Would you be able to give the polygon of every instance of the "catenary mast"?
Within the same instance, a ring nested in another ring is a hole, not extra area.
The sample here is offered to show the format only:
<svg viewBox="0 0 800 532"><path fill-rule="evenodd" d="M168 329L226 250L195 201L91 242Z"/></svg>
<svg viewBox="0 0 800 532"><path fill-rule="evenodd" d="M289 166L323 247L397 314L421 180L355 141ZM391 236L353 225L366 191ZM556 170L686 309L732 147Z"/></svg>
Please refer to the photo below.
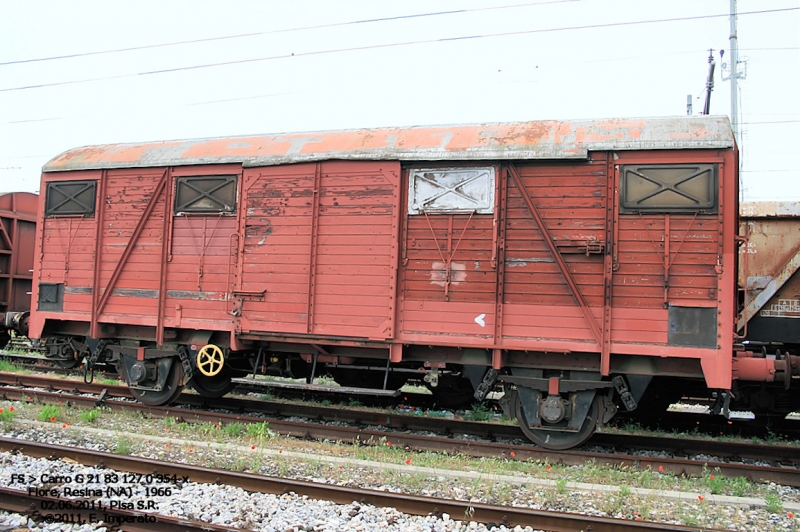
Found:
<svg viewBox="0 0 800 532"><path fill-rule="evenodd" d="M733 132L737 143L740 143L739 132L738 107L738 80L739 76L738 69L738 48L737 25L737 4L736 0L730 0L730 8L731 12L730 19L730 24L731 72L730 76L731 84L731 117Z"/></svg>

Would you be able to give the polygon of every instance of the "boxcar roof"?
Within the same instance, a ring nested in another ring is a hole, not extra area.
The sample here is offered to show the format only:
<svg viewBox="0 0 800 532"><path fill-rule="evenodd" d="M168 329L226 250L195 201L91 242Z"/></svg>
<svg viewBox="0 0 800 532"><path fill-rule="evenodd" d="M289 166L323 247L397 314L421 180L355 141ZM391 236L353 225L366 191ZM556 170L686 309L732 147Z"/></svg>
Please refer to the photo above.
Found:
<svg viewBox="0 0 800 532"><path fill-rule="evenodd" d="M219 138L91 146L72 149L54 158L43 167L44 172L110 168L154 167L225 163L239 163L249 167L336 159L345 160L415 160L438 161L557 159L585 159L591 151L614 150L731 148L735 143L727 117L692 116L682 117L572 121L539 121L512 123L368 129L341 131L291 133Z"/></svg>

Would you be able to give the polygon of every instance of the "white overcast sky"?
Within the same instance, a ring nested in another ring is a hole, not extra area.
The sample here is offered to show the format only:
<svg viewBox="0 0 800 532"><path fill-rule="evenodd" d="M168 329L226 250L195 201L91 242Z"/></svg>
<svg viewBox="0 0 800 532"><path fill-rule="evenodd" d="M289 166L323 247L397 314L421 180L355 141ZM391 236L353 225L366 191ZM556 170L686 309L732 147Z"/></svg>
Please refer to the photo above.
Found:
<svg viewBox="0 0 800 532"><path fill-rule="evenodd" d="M685 115L687 94L694 96L694 114L702 113L709 49L713 48L717 64L711 114L730 115L730 82L721 80L721 63L729 60L730 0L405 0L401 1L355 0L139 0L135 2L74 0L0 0L0 192L38 191L41 166L66 149L94 144L390 126ZM744 200L800 200L800 3L796 0L737 0L740 58L747 60L746 79L739 80Z"/></svg>

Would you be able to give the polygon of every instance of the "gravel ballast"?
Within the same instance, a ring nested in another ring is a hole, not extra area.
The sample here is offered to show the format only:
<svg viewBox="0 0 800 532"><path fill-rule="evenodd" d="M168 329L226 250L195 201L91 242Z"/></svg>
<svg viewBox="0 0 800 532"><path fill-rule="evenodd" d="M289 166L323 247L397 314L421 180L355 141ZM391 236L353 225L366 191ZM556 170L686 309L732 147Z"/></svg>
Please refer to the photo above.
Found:
<svg viewBox="0 0 800 532"><path fill-rule="evenodd" d="M285 438L273 438L253 445L241 439L217 437L204 441L178 439L172 436L145 435L159 429L165 435L164 420L115 420L111 414L101 416L102 423L81 427L64 423L41 423L20 419L34 412L34 405L15 404L21 418L3 425L4 436L41 442L82 447L107 452L117 451L121 437L130 440L129 453L154 459L173 461L335 484L489 503L630 519L638 519L734 530L797 530L795 501L800 499L796 490L779 486L769 487L784 503L780 512L767 512L763 499L722 497L707 492L691 493L636 489L621 485L594 485L562 479L540 478L533 474L495 475L480 470L480 461L476 461L476 471L456 471L416 466L414 453L400 454L390 463L341 457L323 449L311 455L294 448L300 442ZM359 505L337 505L324 501L312 501L295 495L275 496L248 493L236 488L186 483L170 496L157 499L158 513L213 522L259 530L363 530L490 530L483 525L458 521L453 515L441 518L408 516L395 511ZM14 461L2 458L0 482L7 487Z"/></svg>

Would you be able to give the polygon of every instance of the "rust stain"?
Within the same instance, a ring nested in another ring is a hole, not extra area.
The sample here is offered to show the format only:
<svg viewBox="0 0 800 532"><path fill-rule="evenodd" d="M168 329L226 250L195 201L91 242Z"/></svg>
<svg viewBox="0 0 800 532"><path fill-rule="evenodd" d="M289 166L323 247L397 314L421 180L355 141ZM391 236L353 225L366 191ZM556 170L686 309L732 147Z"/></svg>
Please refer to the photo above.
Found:
<svg viewBox="0 0 800 532"><path fill-rule="evenodd" d="M430 273L431 284L443 287L447 284L447 267L445 263L437 261L431 264L432 271ZM467 280L467 264L462 262L450 262L450 284L459 285Z"/></svg>

